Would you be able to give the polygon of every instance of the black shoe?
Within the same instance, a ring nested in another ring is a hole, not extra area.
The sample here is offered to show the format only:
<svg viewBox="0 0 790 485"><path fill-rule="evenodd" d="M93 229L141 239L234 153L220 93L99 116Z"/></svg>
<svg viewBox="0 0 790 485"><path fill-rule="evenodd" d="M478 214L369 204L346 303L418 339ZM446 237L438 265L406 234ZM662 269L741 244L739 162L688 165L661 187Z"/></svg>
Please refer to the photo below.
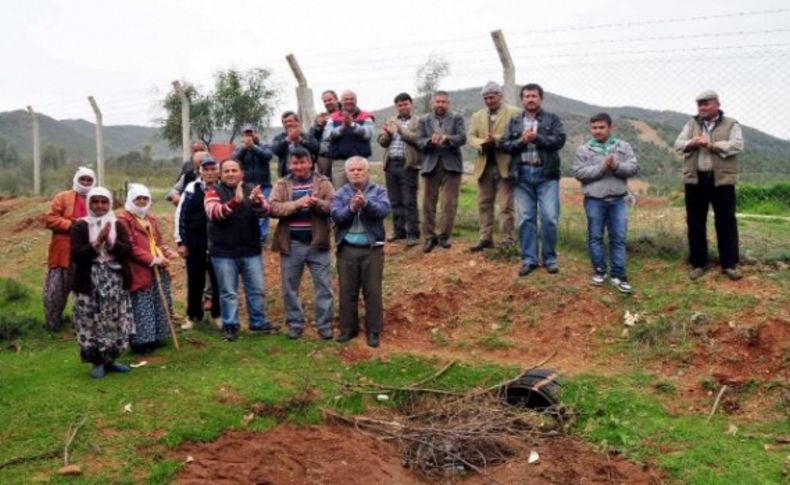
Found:
<svg viewBox="0 0 790 485"><path fill-rule="evenodd" d="M387 242L394 242L400 239L405 239L406 237L405 235L397 234L393 234L387 238Z"/></svg>
<svg viewBox="0 0 790 485"><path fill-rule="evenodd" d="M412 236L408 236L406 240L406 247L410 248L411 247L416 246L419 242L419 237Z"/></svg>
<svg viewBox="0 0 790 485"><path fill-rule="evenodd" d="M551 274L555 274L559 272L559 268L558 265L554 264L549 264L551 265L546 265L546 271Z"/></svg>
<svg viewBox="0 0 790 485"><path fill-rule="evenodd" d="M346 342L358 336L358 332L357 331L353 331L355 332L343 330L345 331L341 331L341 332L335 340L341 343Z"/></svg>
<svg viewBox="0 0 790 485"><path fill-rule="evenodd" d="M438 240L435 238L428 238L427 240L426 238L423 248L423 252L426 253L430 253L438 244Z"/></svg>
<svg viewBox="0 0 790 485"><path fill-rule="evenodd" d="M121 373L128 373L131 369L130 367L124 364L116 362L113 362L105 365L105 370L110 371Z"/></svg>
<svg viewBox="0 0 790 485"><path fill-rule="evenodd" d="M441 235L443 236L439 236L438 241L439 245L443 248L448 250L451 246L450 237L445 235Z"/></svg>
<svg viewBox="0 0 790 485"><path fill-rule="evenodd" d="M267 334L273 334L278 333L281 327L278 325L269 323L269 324L258 326L250 326L250 331L258 333Z"/></svg>
<svg viewBox="0 0 790 485"><path fill-rule="evenodd" d="M375 348L379 347L380 343L380 334L377 332L370 332L368 333L367 334L367 345L370 347Z"/></svg>
<svg viewBox="0 0 790 485"><path fill-rule="evenodd" d="M479 240L476 244L470 247L470 251L473 252L479 252L487 248L493 248L494 246L493 241L489 240Z"/></svg>
<svg viewBox="0 0 790 485"><path fill-rule="evenodd" d="M534 271L537 267L538 266L534 265L523 263L518 273L518 276L522 277L526 277L527 276Z"/></svg>
<svg viewBox="0 0 790 485"><path fill-rule="evenodd" d="M223 327L224 331L223 336L228 342L236 340L238 332L238 325L226 325Z"/></svg>
<svg viewBox="0 0 790 485"><path fill-rule="evenodd" d="M318 330L318 334L322 340L331 340L333 337L333 331L331 327L329 328L323 328Z"/></svg>

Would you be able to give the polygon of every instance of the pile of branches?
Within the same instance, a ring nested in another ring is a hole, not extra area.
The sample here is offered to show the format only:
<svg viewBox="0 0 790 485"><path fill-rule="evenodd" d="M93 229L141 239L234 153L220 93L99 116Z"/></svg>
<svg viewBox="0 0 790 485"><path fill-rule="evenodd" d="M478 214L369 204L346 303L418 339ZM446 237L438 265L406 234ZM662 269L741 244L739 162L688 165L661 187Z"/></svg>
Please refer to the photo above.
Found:
<svg viewBox="0 0 790 485"><path fill-rule="evenodd" d="M441 391L418 386L398 387L379 386L379 392L388 392L406 398L407 407L393 407L388 415L380 416L347 416L328 410L323 411L328 420L350 425L378 439L396 442L399 446L401 459L404 466L429 478L475 471L485 476L485 468L500 464L528 449L537 438L560 435L562 427L553 411L537 411L508 405L502 393L509 383L516 381L523 373L516 378L486 389L479 389L464 393ZM368 393L377 384L366 384L364 390L353 384L347 384L347 390Z"/></svg>

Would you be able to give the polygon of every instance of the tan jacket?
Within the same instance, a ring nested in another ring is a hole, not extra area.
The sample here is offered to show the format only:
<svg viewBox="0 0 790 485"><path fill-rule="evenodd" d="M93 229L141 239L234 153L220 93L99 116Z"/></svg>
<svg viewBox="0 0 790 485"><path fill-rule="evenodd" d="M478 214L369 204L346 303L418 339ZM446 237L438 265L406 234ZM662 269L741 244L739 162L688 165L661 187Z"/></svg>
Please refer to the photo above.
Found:
<svg viewBox="0 0 790 485"><path fill-rule="evenodd" d="M287 218L299 210L298 204L292 198L292 190L293 176L290 174L278 180L273 189L270 198L270 216L279 219L272 243L272 251L288 254L290 248L290 230ZM331 200L334 194L334 189L330 180L326 177L314 172L313 179L312 194L320 200L312 211L312 240L311 244L314 248L329 250L330 246L330 230L329 221Z"/></svg>
<svg viewBox="0 0 790 485"><path fill-rule="evenodd" d="M479 179L483 174L486 164L486 155L483 150L482 143L489 133L489 112L488 108L483 108L473 114L470 120L467 138L469 146L477 151L474 168L474 175L475 179ZM497 166L500 176L504 178L508 176L508 165L512 156L499 149L500 141L506 130L512 118L520 114L520 110L513 106L503 103L497 113L493 126L492 132L497 146L496 153Z"/></svg>
<svg viewBox="0 0 790 485"><path fill-rule="evenodd" d="M405 153L405 167L411 169L419 169L421 165L421 156L416 144L418 121L418 117L412 114L406 129L401 129L401 136L405 142L406 146ZM383 159L385 172L387 170L389 159L389 147L392 141L392 137L383 127L377 138L378 143L384 148L387 149ZM395 122L398 123L397 117L395 116L388 119L385 123Z"/></svg>
<svg viewBox="0 0 790 485"><path fill-rule="evenodd" d="M694 117L686 124L675 142L675 148L684 156L683 175L683 183L696 185L698 181L699 160L702 155L710 157L710 163L714 176L714 183L716 187L724 185L736 185L738 177L737 155L743 151L744 147L741 128L737 121L722 114L720 119L712 131L710 141L712 147L708 150L701 148L687 148L688 142L693 138L702 134L702 128L699 117Z"/></svg>

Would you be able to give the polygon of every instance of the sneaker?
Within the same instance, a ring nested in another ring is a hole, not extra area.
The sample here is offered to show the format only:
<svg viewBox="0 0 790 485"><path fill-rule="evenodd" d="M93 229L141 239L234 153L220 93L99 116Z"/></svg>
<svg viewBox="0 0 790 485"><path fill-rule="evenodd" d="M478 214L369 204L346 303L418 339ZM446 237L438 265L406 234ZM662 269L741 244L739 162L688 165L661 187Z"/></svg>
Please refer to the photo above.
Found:
<svg viewBox="0 0 790 485"><path fill-rule="evenodd" d="M726 268L722 270L725 276L731 280L736 281L742 278L743 276L740 270L734 267L730 268Z"/></svg>
<svg viewBox="0 0 790 485"><path fill-rule="evenodd" d="M707 270L706 268L702 267L693 267L689 273L689 277L691 281L697 280L701 278L706 274Z"/></svg>
<svg viewBox="0 0 790 485"><path fill-rule="evenodd" d="M447 249L451 248L452 244L450 238L450 236L444 235L440 235L438 239L438 243L442 248Z"/></svg>
<svg viewBox="0 0 790 485"><path fill-rule="evenodd" d="M332 328L328 328L322 328L318 330L318 334L322 340L331 340L334 336Z"/></svg>
<svg viewBox="0 0 790 485"><path fill-rule="evenodd" d="M611 277L610 282L622 293L629 294L633 293L633 289L628 282L626 278Z"/></svg>
<svg viewBox="0 0 790 485"><path fill-rule="evenodd" d="M287 329L286 337L289 339L293 340L301 338L303 333L303 328L291 327Z"/></svg>
<svg viewBox="0 0 790 485"><path fill-rule="evenodd" d="M423 252L426 253L430 253L438 244L438 240L435 238L429 238L425 240L423 247Z"/></svg>
<svg viewBox="0 0 790 485"><path fill-rule="evenodd" d="M213 325L219 330L221 330L223 327L222 319L219 317L217 317L212 319Z"/></svg>
<svg viewBox="0 0 790 485"><path fill-rule="evenodd" d="M518 274L519 277L525 277L527 276L534 271L537 267L536 265L533 265L525 263L523 264L522 264Z"/></svg>
<svg viewBox="0 0 790 485"><path fill-rule="evenodd" d="M408 248L416 246L419 242L419 237L412 236L408 236L406 240L406 247Z"/></svg>
<svg viewBox="0 0 790 485"><path fill-rule="evenodd" d="M103 365L95 365L90 372L90 376L95 379L97 379L105 377L106 373L105 366Z"/></svg>
<svg viewBox="0 0 790 485"><path fill-rule="evenodd" d="M192 330L199 321L196 319L187 319L180 326L181 330Z"/></svg>
<svg viewBox="0 0 790 485"><path fill-rule="evenodd" d="M595 273L592 277L589 283L595 286L603 286L606 280L607 276L605 273Z"/></svg>
<svg viewBox="0 0 790 485"><path fill-rule="evenodd" d="M555 274L559 272L559 268L557 264L549 264L545 266L546 271L551 274Z"/></svg>

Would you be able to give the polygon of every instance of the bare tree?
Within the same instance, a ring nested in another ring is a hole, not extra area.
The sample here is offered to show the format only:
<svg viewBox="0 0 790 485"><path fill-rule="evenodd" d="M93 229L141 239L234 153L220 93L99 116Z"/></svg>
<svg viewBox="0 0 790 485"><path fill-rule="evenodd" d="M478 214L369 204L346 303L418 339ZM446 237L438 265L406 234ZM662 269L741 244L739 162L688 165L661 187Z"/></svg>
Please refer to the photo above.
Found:
<svg viewBox="0 0 790 485"><path fill-rule="evenodd" d="M435 53L431 53L427 61L417 70L416 77L416 85L417 95L422 97L421 111L425 113L430 112L431 95L437 90L442 79L449 74L450 70L449 62L443 57Z"/></svg>

